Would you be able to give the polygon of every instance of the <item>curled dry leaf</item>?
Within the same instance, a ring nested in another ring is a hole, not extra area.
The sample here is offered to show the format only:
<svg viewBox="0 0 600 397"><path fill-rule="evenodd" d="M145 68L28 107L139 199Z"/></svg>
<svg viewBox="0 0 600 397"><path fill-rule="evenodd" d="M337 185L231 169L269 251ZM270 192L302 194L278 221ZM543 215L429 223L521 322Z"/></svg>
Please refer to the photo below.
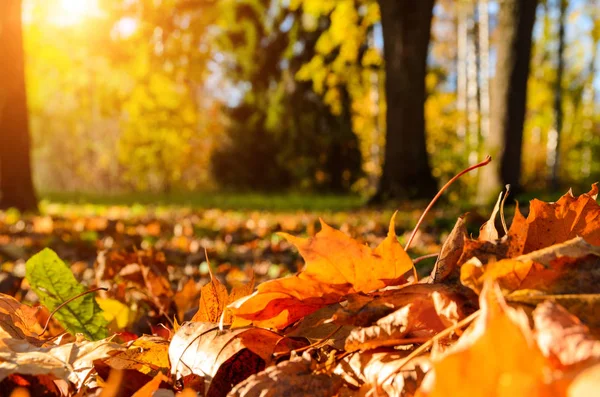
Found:
<svg viewBox="0 0 600 397"><path fill-rule="evenodd" d="M495 221L497 217L499 211L503 193L501 191L494 207L491 215L488 221L483 224L480 229L479 240L486 241L493 241L498 240L499 236L498 232L495 226Z"/></svg>
<svg viewBox="0 0 600 397"><path fill-rule="evenodd" d="M111 352L125 350L123 346L106 339L92 342L86 341L70 343L59 346L47 347L35 347L24 340L10 339L1 339L0 344L0 381L11 374L34 375L50 374L60 379L69 379L77 388L81 388L93 368L92 361L107 358Z"/></svg>
<svg viewBox="0 0 600 397"><path fill-rule="evenodd" d="M37 346L41 346L44 342L39 339L38 335L42 328L37 324L36 315L37 309L28 306L21 303L11 296L0 293L0 337L4 338L25 339L30 343Z"/></svg>
<svg viewBox="0 0 600 397"><path fill-rule="evenodd" d="M323 306L340 301L348 294L359 292L369 292L388 286L403 283L403 274L412 269L413 263L398 241L394 229L395 214L390 222L388 235L377 248L371 249L321 221L322 230L313 237L306 239L294 237L287 234L282 235L298 248L306 263L303 271L296 276L269 281L260 285L255 293L249 297L235 302L230 306L236 318L251 321L254 325L281 329Z"/></svg>
<svg viewBox="0 0 600 397"><path fill-rule="evenodd" d="M331 375L324 373L314 373L313 368L314 364L309 354L305 354L281 363L249 377L244 381L235 386L228 395L228 397L264 397L287 396L291 397L316 396L321 396L325 397L334 396L342 388L343 384L342 378L335 374Z"/></svg>
<svg viewBox="0 0 600 397"><path fill-rule="evenodd" d="M351 325L338 325L331 321L334 314L341 309L341 305L337 303L322 308L306 316L295 325L287 329L285 333L287 337L300 337L308 339L309 342L314 343L321 342L326 345L333 347L338 350L343 350L346 339L350 333L355 327Z"/></svg>
<svg viewBox="0 0 600 397"><path fill-rule="evenodd" d="M574 364L590 359L600 359L600 341L594 338L590 333L589 329L576 317L571 314L561 306L555 303L547 301L541 304L534 310L533 315L536 333L536 338L541 350L547 356L552 356L557 358L561 365L566 366Z"/></svg>
<svg viewBox="0 0 600 397"><path fill-rule="evenodd" d="M182 325L172 339L169 349L169 357L172 375L179 379L192 374L204 377L207 396L225 395L232 386L240 382L249 376L263 369L270 363L275 352L289 352L291 348L302 346L274 332L264 329L257 328L228 330L221 331L216 323L196 322L187 322Z"/></svg>
<svg viewBox="0 0 600 397"><path fill-rule="evenodd" d="M432 370L427 374L417 395L422 397L445 396L548 396L561 395L561 391L556 389L560 386L554 384L549 360L544 356L536 344L525 313L508 307L504 301L499 286L488 281L480 297L481 314L459 340L456 344L432 359Z"/></svg>
<svg viewBox="0 0 600 397"><path fill-rule="evenodd" d="M471 259L461 267L461 283L479 293L486 278L492 278L498 282L503 291L510 292L522 289L531 289L549 293L595 293L600 292L600 272L598 268L600 248L587 243L583 238L578 237L561 244L558 244L511 259L506 259L482 265L477 258Z"/></svg>
<svg viewBox="0 0 600 397"><path fill-rule="evenodd" d="M361 295L350 295L347 302L332 318L336 324L347 325L345 324L367 327L384 317L407 305L416 302L426 302L425 305L431 308L434 306L434 295L439 298L435 298L441 302L452 302L456 303L458 313L468 314L475 309L470 306L468 297L462 294L463 289L458 290L452 287L441 284L414 284L404 286L400 289L384 291L373 294L369 296Z"/></svg>
<svg viewBox="0 0 600 397"><path fill-rule="evenodd" d="M374 351L350 355L336 366L334 373L338 374L349 384L359 389L359 395L399 396L412 396L418 388L425 374L429 369L429 361L422 356L405 363L404 361L409 352L405 351L383 352Z"/></svg>
<svg viewBox="0 0 600 397"><path fill-rule="evenodd" d="M416 299L392 313L380 319L372 326L353 330L347 338L345 347L346 351L369 350L384 346L392 346L415 343L415 339L420 342L429 338L448 327L457 323L462 317L457 304L435 290L430 296L424 294L420 299Z"/></svg>
<svg viewBox="0 0 600 397"><path fill-rule="evenodd" d="M467 232L465 224L465 218L464 215L459 217L453 229L445 241L442 247L429 280L433 283L440 282L448 278L453 275L457 278L459 277L459 272L457 269L457 265L462 254L467 236Z"/></svg>

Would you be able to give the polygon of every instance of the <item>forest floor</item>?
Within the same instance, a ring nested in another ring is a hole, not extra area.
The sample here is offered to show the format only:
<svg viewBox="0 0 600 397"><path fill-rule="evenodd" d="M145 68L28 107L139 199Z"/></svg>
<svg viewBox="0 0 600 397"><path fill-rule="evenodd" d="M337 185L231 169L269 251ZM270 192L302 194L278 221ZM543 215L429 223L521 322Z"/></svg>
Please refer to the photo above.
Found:
<svg viewBox="0 0 600 397"><path fill-rule="evenodd" d="M0 292L13 295L24 275L24 261L47 246L52 249L70 266L79 280L85 284L92 284L93 269L99 252L106 251L115 252L154 251L163 253L170 270L169 278L175 291L190 278L202 282L209 277L204 249L219 278L226 280L232 269L246 271L253 269L257 282L283 276L300 270L303 262L297 251L276 232L285 232L299 236L311 236L320 230L319 219L370 246L376 246L386 235L390 218L397 208L396 231L402 245L406 241L427 203L413 203L394 208L371 209L363 206L364 200L357 196L309 196L248 194L242 195L152 196L130 195L103 197L50 194L42 196L39 215L24 215L14 211L0 212ZM441 204L426 217L409 253L413 258L437 252L461 211L460 207ZM420 262L421 273L431 270L434 258ZM487 214L471 216L474 232Z"/></svg>

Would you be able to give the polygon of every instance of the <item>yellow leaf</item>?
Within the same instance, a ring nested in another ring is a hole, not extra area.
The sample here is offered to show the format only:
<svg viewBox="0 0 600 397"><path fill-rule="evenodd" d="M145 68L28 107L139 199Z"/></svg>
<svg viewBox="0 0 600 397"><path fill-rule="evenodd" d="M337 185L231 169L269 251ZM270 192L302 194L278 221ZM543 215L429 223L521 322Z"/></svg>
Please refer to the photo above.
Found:
<svg viewBox="0 0 600 397"><path fill-rule="evenodd" d="M103 310L104 316L109 323L114 321L118 329L126 329L132 319L131 311L128 306L117 300L109 298L96 298L96 300L101 309Z"/></svg>

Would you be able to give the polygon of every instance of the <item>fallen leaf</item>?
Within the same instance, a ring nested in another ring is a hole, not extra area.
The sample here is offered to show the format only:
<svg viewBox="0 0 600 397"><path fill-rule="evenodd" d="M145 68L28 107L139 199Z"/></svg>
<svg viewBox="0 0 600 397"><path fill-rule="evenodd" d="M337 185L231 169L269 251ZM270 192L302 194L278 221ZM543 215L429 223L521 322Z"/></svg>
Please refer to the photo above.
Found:
<svg viewBox="0 0 600 397"><path fill-rule="evenodd" d="M228 303L228 293L227 289L213 274L209 263L210 281L202 287L198 312L193 317L191 321L198 322L211 322L218 323L222 313Z"/></svg>
<svg viewBox="0 0 600 397"><path fill-rule="evenodd" d="M500 192L496 203L494 207L491 215L488 221L483 224L480 229L479 240L486 241L494 241L498 240L499 236L498 232L495 226L495 221L498 213L500 209L500 205L502 200L502 192Z"/></svg>
<svg viewBox="0 0 600 397"><path fill-rule="evenodd" d="M346 339L345 350L350 351L360 350L364 351L386 346L409 345L415 343L421 343L448 327L457 323L463 316L456 303L436 291L429 295L424 295L419 299L415 299L392 313L380 319L373 326L354 329Z"/></svg>
<svg viewBox="0 0 600 397"><path fill-rule="evenodd" d="M598 185L594 184L589 192L576 197L570 191L554 203L546 203L536 199L531 201L529 214L527 218L527 237L524 249L524 254L537 250L578 237L583 237L589 244L600 245L600 206L596 201L598 193Z"/></svg>
<svg viewBox="0 0 600 397"><path fill-rule="evenodd" d="M160 372L169 373L170 367L168 358L169 342L161 338L148 336L146 335L137 339L130 344L126 350L119 352L111 357L102 361L115 370L134 370L150 377L154 377Z"/></svg>
<svg viewBox="0 0 600 397"><path fill-rule="evenodd" d="M258 328L226 330L221 331L216 323L198 322L185 322L173 337L169 349L169 357L171 365L171 372L174 377L181 378L191 374L199 375L204 377L207 396L216 395L225 395L230 388L252 374L257 373L272 361L274 352L289 352L292 347L302 346L297 344L288 345L292 341L272 331Z"/></svg>
<svg viewBox="0 0 600 397"><path fill-rule="evenodd" d="M557 358L561 365L566 366L574 364L590 359L600 359L600 341L594 338L590 333L589 329L576 317L572 315L560 305L547 301L537 306L533 313L537 341L540 348L546 356L552 356Z"/></svg>
<svg viewBox="0 0 600 397"><path fill-rule="evenodd" d="M60 379L69 379L79 390L93 369L93 361L108 357L110 352L124 350L124 347L107 339L92 342L86 341L70 343L58 346L46 347L35 347L24 340L8 339L1 339L0 344L0 381L11 374L32 375L39 375L50 374Z"/></svg>
<svg viewBox="0 0 600 397"><path fill-rule="evenodd" d="M18 339L25 339L30 343L37 346L41 346L43 342L38 335L41 329L37 322L36 315L37 309L28 306L21 303L14 298L4 294L0 294L0 337L6 337Z"/></svg>
<svg viewBox="0 0 600 397"><path fill-rule="evenodd" d="M473 258L461 266L461 282L479 294L486 278L491 278L497 281L504 292L508 293L521 289L530 289L548 293L600 293L600 273L598 266L600 254L600 248L587 243L584 239L578 237L563 243L548 247L511 259L506 259L482 265L477 258Z"/></svg>
<svg viewBox="0 0 600 397"><path fill-rule="evenodd" d="M536 344L525 313L511 308L507 306L497 285L489 281L480 295L481 314L460 338L458 342L436 357L432 357L432 370L428 372L417 395L422 397L445 396L550 396L561 395L560 391L554 388L551 366Z"/></svg>
<svg viewBox="0 0 600 397"><path fill-rule="evenodd" d="M322 229L315 237L307 239L297 238L286 234L282 235L298 248L306 263L304 270L295 276L268 281L260 285L254 294L233 303L230 307L235 317L251 322L257 326L281 329L324 306L343 300L346 295L358 292L368 292L388 286L401 283L402 275L413 267L412 261L397 240L395 233L393 216L390 222L388 235L380 245L373 250L321 221Z"/></svg>
<svg viewBox="0 0 600 397"><path fill-rule="evenodd" d="M338 374L348 383L359 389L358 395L401 396L412 396L418 388L430 366L429 362L424 356L412 360L408 363L404 362L409 351L383 351L370 351L359 354L354 354L340 362L334 369L334 373Z"/></svg>
<svg viewBox="0 0 600 397"><path fill-rule="evenodd" d="M28 259L26 266L26 277L32 288L40 299L41 303L50 310L54 310L61 304L78 295L86 292L86 288L76 280L71 271L55 252L47 248ZM107 337L107 323L101 310L96 302L93 294L86 294L68 303L56 312L55 316L66 329L73 333L81 333L92 340L98 340Z"/></svg>
<svg viewBox="0 0 600 397"><path fill-rule="evenodd" d="M334 396L342 388L343 384L341 378L337 375L330 375L323 373L313 373L312 361L309 355L303 355L270 367L263 371L249 377L245 380L234 387L228 395L230 397L264 397L287 396L321 396L325 397Z"/></svg>
<svg viewBox="0 0 600 397"><path fill-rule="evenodd" d="M153 379L133 394L132 397L153 397L154 393L160 388L162 383L169 384L171 380L162 373L160 372L155 375Z"/></svg>
<svg viewBox="0 0 600 397"><path fill-rule="evenodd" d="M459 279L459 271L457 267L460 258L463 253L467 232L465 224L465 220L464 215L459 217L453 229L445 241L442 247L431 274L430 279L432 283L441 282L447 278L454 274Z"/></svg>

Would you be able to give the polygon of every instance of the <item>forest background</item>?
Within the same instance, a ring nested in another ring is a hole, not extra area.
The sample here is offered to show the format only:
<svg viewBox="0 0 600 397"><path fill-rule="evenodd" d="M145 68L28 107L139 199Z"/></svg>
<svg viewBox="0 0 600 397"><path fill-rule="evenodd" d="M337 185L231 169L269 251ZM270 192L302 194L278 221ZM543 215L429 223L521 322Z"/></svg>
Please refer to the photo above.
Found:
<svg viewBox="0 0 600 397"><path fill-rule="evenodd" d="M594 161L600 149L597 56L600 33L600 6L596 0L499 1L289 0L8 0L1 4L0 88L9 93L0 116L0 166L3 207L34 208L36 202L30 180L42 197L56 192L106 194L137 192L169 193L235 191L350 193L379 202L391 199L428 198L458 170L474 164L490 153L496 165L464 177L449 199L488 202L508 182L517 191L585 185L600 178L600 163ZM25 77L24 93L18 84L20 67Z"/></svg>

